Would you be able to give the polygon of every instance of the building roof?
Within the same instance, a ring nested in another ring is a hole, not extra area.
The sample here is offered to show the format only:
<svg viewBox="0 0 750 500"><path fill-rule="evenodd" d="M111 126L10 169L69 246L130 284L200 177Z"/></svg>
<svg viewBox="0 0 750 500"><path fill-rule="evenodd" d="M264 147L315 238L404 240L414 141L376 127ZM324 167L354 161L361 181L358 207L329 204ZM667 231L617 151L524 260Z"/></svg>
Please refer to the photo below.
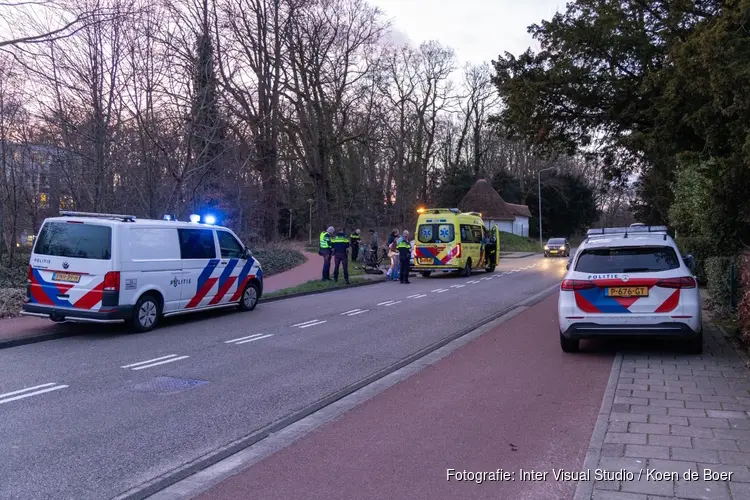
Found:
<svg viewBox="0 0 750 500"><path fill-rule="evenodd" d="M514 215L526 217L531 217L530 208L526 205L506 203L506 204Z"/></svg>
<svg viewBox="0 0 750 500"><path fill-rule="evenodd" d="M515 220L515 215L496 190L488 183L486 179L479 179L459 203L459 209L465 212L471 211L480 212L483 219L492 220Z"/></svg>

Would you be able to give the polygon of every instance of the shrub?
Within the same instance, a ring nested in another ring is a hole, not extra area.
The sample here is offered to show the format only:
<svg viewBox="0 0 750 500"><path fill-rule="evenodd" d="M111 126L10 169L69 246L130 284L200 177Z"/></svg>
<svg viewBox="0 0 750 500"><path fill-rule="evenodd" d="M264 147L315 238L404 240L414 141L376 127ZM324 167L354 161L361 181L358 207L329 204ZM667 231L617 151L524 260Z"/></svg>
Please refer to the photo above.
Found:
<svg viewBox="0 0 750 500"><path fill-rule="evenodd" d="M8 258L7 254L0 257L0 288L23 288L26 284L28 263L30 255L26 253L21 253L15 255L11 266L8 266Z"/></svg>
<svg viewBox="0 0 750 500"><path fill-rule="evenodd" d="M254 256L262 265L264 276L269 276L289 270L305 262L305 258L303 254L297 250L288 248L279 247L277 248L266 248L253 251Z"/></svg>
<svg viewBox="0 0 750 500"><path fill-rule="evenodd" d="M695 267L694 272L696 277L701 285L706 285L708 280L706 270L707 261L713 253L711 248L711 244L701 237L677 237L675 241L680 251L683 256L692 255L695 260Z"/></svg>
<svg viewBox="0 0 750 500"><path fill-rule="evenodd" d="M731 263L736 261L733 257L711 257L706 260L705 269L707 278L708 290L712 303L726 313L730 310L730 286L736 291L738 290L738 272L735 268L734 281L730 283L730 269ZM737 294L735 291L735 305L737 301Z"/></svg>
<svg viewBox="0 0 750 500"><path fill-rule="evenodd" d="M741 298L738 307L738 317L741 333L741 339L746 346L750 346L750 251L746 251L738 258L738 265L740 278Z"/></svg>
<svg viewBox="0 0 750 500"><path fill-rule="evenodd" d="M17 316L20 311L26 295L25 289L21 288L0 288L0 318L14 317Z"/></svg>

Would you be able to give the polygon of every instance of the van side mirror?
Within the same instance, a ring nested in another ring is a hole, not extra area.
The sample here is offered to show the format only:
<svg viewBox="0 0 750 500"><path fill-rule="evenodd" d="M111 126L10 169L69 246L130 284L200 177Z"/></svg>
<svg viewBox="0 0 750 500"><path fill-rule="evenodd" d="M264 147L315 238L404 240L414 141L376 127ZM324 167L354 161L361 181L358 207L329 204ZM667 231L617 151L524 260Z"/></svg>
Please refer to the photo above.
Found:
<svg viewBox="0 0 750 500"><path fill-rule="evenodd" d="M245 248L243 252L243 259L247 260L248 259L252 258L253 255L250 249L249 248Z"/></svg>
<svg viewBox="0 0 750 500"><path fill-rule="evenodd" d="M683 257L683 259L686 265L691 271L692 272L694 272L695 268L695 260L693 256L689 254L689 255Z"/></svg>
<svg viewBox="0 0 750 500"><path fill-rule="evenodd" d="M566 268L566 270L569 270L571 266L572 262L572 260L574 259L570 258L567 263Z"/></svg>

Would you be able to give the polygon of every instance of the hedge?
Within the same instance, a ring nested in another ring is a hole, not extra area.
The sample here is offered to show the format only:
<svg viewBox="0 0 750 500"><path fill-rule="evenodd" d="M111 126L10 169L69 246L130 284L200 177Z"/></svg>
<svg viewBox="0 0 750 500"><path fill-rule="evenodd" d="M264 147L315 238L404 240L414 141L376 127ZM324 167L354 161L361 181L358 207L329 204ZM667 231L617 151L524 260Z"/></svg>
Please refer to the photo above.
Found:
<svg viewBox="0 0 750 500"><path fill-rule="evenodd" d="M26 296L26 290L22 288L0 288L0 318L14 317L18 315L22 307L22 305Z"/></svg>
<svg viewBox="0 0 750 500"><path fill-rule="evenodd" d="M741 334L741 339L746 346L750 346L750 251L746 251L738 258L738 265L740 278L741 298L738 307L738 318Z"/></svg>
<svg viewBox="0 0 750 500"><path fill-rule="evenodd" d="M734 301L736 306L739 299L738 293L739 289L739 273L737 268L735 268L734 281L730 284L730 267L731 263L737 260L733 257L709 257L705 263L705 270L707 278L707 287L709 295L715 305L725 310L730 310L730 286L735 290Z"/></svg>

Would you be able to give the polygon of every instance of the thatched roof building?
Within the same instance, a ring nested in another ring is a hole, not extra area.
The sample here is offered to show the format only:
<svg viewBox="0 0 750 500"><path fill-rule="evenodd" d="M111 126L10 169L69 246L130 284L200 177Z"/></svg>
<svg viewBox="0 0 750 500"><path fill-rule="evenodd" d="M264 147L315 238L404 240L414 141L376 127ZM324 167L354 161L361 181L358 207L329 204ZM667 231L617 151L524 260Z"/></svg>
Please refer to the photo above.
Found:
<svg viewBox="0 0 750 500"><path fill-rule="evenodd" d="M507 220L511 221L515 220L515 215L507 203L502 198L496 190L484 179L479 179L460 202L458 208L465 212L474 211L482 213L483 219L497 221Z"/></svg>

